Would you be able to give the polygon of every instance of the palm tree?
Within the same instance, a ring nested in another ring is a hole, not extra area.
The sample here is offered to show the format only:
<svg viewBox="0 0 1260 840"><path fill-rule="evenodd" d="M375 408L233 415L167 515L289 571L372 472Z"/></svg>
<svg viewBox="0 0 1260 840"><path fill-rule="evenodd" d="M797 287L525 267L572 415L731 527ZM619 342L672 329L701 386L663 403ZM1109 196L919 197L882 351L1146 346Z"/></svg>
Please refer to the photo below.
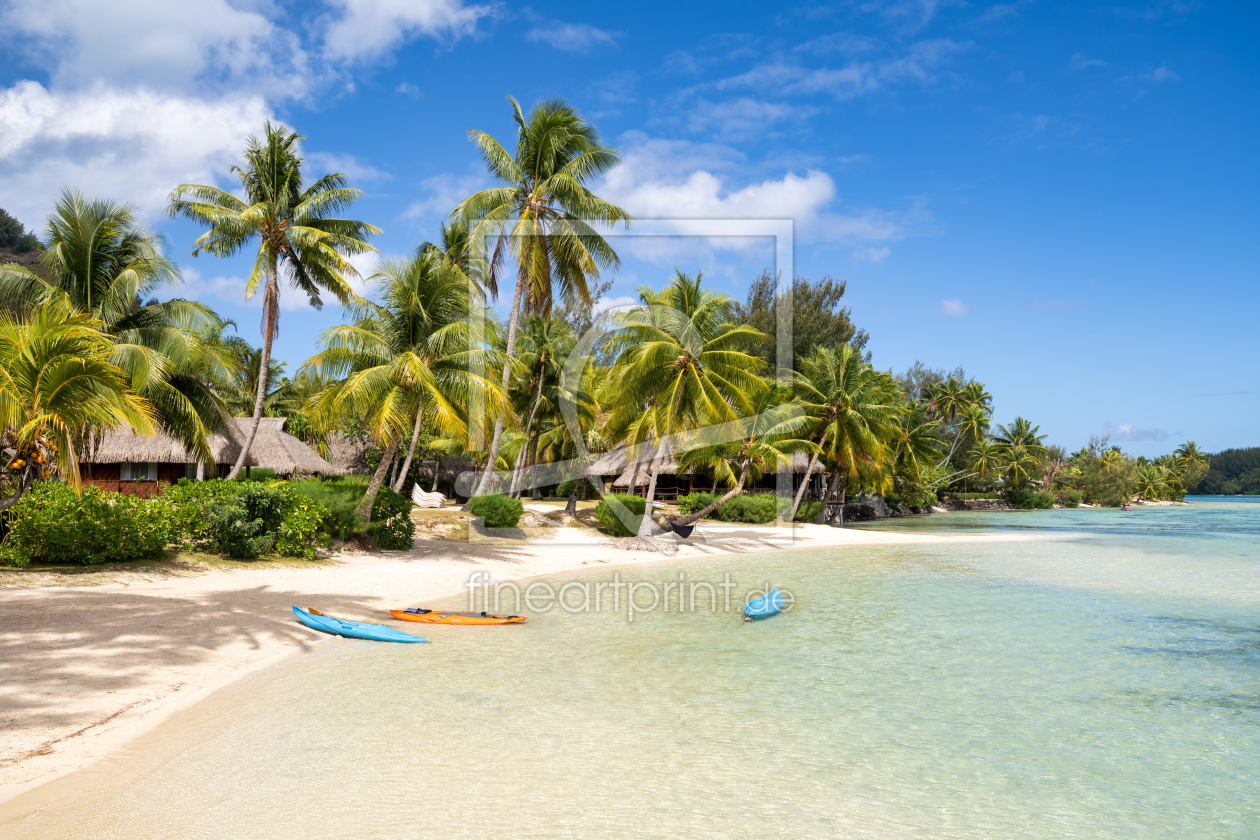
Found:
<svg viewBox="0 0 1260 840"><path fill-rule="evenodd" d="M817 347L801 362L801 370L793 377L796 393L802 408L813 419L811 440L817 440L804 479L793 500L788 521L794 520L820 455L824 450L843 457L849 465L878 457L896 412L886 378L864 361L859 350L848 343L833 347ZM837 463L833 485L837 483L840 471Z"/></svg>
<svg viewBox="0 0 1260 840"><path fill-rule="evenodd" d="M38 271L15 265L0 268L0 304L15 312L60 301L95 320L114 342L113 363L127 371L131 387L157 408L160 427L182 441L187 451L202 462L210 460L207 432L224 426L224 406L209 385L226 370L226 359L206 337L221 331L224 322L205 304L179 299L159 302L151 296L161 288L181 282L177 268L167 256L164 238L138 224L132 206L87 198L68 188L60 193L47 226L48 248L42 253Z"/></svg>
<svg viewBox="0 0 1260 840"><path fill-rule="evenodd" d="M277 325L281 274L308 296L311 306L322 308L321 290L330 293L345 306L359 300L346 278L359 276L345 257L374 250L365 240L380 230L361 221L337 218L333 214L350 206L360 195L340 173L325 175L305 189L298 143L304 138L295 131L267 122L263 138L249 137L243 167L232 166L231 171L239 177L245 200L214 186L182 184L171 193L168 211L172 217L183 217L207 225L210 229L196 240L193 256L205 251L223 258L247 248L255 236L259 241L255 264L245 291L249 300L263 284L263 350L259 369L268 369ZM263 414L267 377L259 376L251 427L228 478L236 478L247 458Z"/></svg>
<svg viewBox="0 0 1260 840"><path fill-rule="evenodd" d="M495 382L471 372L476 363L494 364L493 352L476 345L477 336L489 332L487 312L470 296L468 284L457 273L447 269L432 251L423 251L411 259L384 261L370 280L379 286L382 303L365 301L356 308L355 324L332 327L319 337L324 350L306 363L299 375L318 375L331 380L345 378L316 397L311 408L318 424L326 426L348 417L365 418L374 437L386 446L385 456L376 470L359 511L368 521L374 501L396 456L402 435L411 430L410 445L400 477L404 481L421 431L428 422L457 437L467 434L467 406L470 396L479 390L497 410L505 408L505 400Z"/></svg>
<svg viewBox="0 0 1260 840"><path fill-rule="evenodd" d="M680 466L702 466L714 469L730 488L725 494L701 509L676 520L676 524L687 525L699 520L742 492L747 480L791 465L794 453L804 451L818 452L818 445L797 435L811 424L811 419L794 404L789 388L759 379L748 395L750 414L733 422L709 426L686 438L676 448ZM796 510L794 505L787 522L794 520Z"/></svg>
<svg viewBox="0 0 1260 840"><path fill-rule="evenodd" d="M1181 475L1182 485L1186 488L1192 488L1210 465L1210 459L1197 446L1195 442L1189 441L1176 449L1173 454Z"/></svg>
<svg viewBox="0 0 1260 840"><path fill-rule="evenodd" d="M999 433L995 438L1000 445L1009 452L1013 447L1022 446L1025 452L1039 464L1048 452L1043 442L1046 436L1038 434L1040 426L1034 426L1027 418L1017 417L1009 427L998 424Z"/></svg>
<svg viewBox="0 0 1260 840"><path fill-rule="evenodd" d="M1009 486L1016 488L1022 487L1034 475L1041 469L1041 463L1038 457L1030 447L1023 442L1007 443L999 441L1002 446L1001 469L1005 480Z"/></svg>
<svg viewBox="0 0 1260 840"><path fill-rule="evenodd" d="M1140 496L1149 500L1156 500L1168 490L1167 477L1167 470L1157 465L1151 464L1137 467L1137 491Z"/></svg>
<svg viewBox="0 0 1260 840"><path fill-rule="evenodd" d="M757 373L763 362L742 350L762 335L749 327L731 325L732 299L701 288L701 275L689 276L677 270L669 285L659 293L646 288L639 289L640 305L618 316L619 333L616 340L621 351L615 363L619 400L608 421L611 438L618 439L627 433L632 449L656 441L647 494L647 505L638 536L651 535L651 515L658 472L670 441L703 426L731 422L753 414L748 396L762 383Z"/></svg>
<svg viewBox="0 0 1260 840"><path fill-rule="evenodd" d="M521 310L549 313L556 287L563 297L589 303L588 278L598 277L601 270L618 267L619 258L595 226L630 224L630 213L594 195L587 185L621 161L615 149L601 145L598 131L562 99L540 102L526 119L517 101L509 97L518 131L514 155L484 131L469 131L489 170L504 185L480 191L464 200L451 215L469 225L469 237L474 247L494 242L484 283L490 293L497 296L497 275L510 255L518 272L504 350L513 358ZM503 417L496 419L486 470L473 494L484 493L501 442ZM503 390L509 386L510 366L503 367Z"/></svg>
<svg viewBox="0 0 1260 840"><path fill-rule="evenodd" d="M890 460L894 473L894 481L901 482L904 477L916 482L921 480L925 466L931 471L930 461L939 455L944 447L940 433L941 422L936 420L925 420L920 412L912 408L902 411L890 429L888 445L894 449Z"/></svg>
<svg viewBox="0 0 1260 840"><path fill-rule="evenodd" d="M999 471L1002 461L1002 447L995 440L979 440L970 450L969 465L972 471L982 480Z"/></svg>
<svg viewBox="0 0 1260 840"><path fill-rule="evenodd" d="M6 467L17 474L15 492L0 501L0 511L12 507L35 480L49 477L52 466L77 489L80 483L78 467L82 442L95 432L126 425L139 434L153 434L154 408L130 389L128 373L112 362L116 349L113 339L103 331L101 322L79 312L62 298L30 312L27 321L19 322L0 312L0 448L12 448L16 454Z"/></svg>
<svg viewBox="0 0 1260 840"><path fill-rule="evenodd" d="M520 365L523 375L522 384L526 385L525 393L531 395L527 422L523 430L527 443L517 457L509 493L515 495L522 479L520 468L537 462L537 450L541 429L534 425L547 388L553 391L559 383L564 364L577 341L564 321L533 315L527 320L521 339Z"/></svg>

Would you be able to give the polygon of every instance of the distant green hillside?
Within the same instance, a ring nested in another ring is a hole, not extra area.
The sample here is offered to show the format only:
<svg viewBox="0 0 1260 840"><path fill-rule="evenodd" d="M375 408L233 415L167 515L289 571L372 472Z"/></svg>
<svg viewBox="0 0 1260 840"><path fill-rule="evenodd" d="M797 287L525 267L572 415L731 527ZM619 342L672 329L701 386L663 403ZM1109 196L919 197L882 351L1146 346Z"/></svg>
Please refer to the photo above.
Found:
<svg viewBox="0 0 1260 840"><path fill-rule="evenodd" d="M1191 492L1204 495L1260 495L1260 446L1242 449L1229 449L1210 456L1210 468L1202 480Z"/></svg>

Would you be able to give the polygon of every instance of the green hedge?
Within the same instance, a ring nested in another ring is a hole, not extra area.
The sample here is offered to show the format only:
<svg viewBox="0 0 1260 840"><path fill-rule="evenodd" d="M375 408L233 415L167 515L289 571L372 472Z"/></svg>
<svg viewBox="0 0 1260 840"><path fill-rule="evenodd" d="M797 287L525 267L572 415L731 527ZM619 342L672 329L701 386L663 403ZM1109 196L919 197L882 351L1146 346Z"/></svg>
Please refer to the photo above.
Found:
<svg viewBox="0 0 1260 840"><path fill-rule="evenodd" d="M1021 489L1009 489L1005 495L1009 503L1016 507L1027 510L1052 508L1056 500L1054 493L1049 491L1033 491Z"/></svg>
<svg viewBox="0 0 1260 840"><path fill-rule="evenodd" d="M415 522L409 517L414 506L410 499L385 487L381 488L374 502L369 523L364 523L357 510L366 492L369 482L366 477L345 477L324 480L310 479L290 484L295 492L327 509L329 513L321 528L329 538L346 541L363 534L370 536L380 548L391 550L411 550L415 534Z"/></svg>
<svg viewBox="0 0 1260 840"><path fill-rule="evenodd" d="M970 492L966 493L962 492L949 492L942 494L942 499L953 500L1001 499L1000 494L994 493Z"/></svg>
<svg viewBox="0 0 1260 840"><path fill-rule="evenodd" d="M80 494L67 484L52 481L36 483L5 515L7 533L0 556L9 564L23 566L33 562L72 562L86 565L133 560L160 554L176 530L170 503L163 498L147 499L104 492L95 487L85 486Z"/></svg>
<svg viewBox="0 0 1260 840"><path fill-rule="evenodd" d="M706 518L722 521L762 524L772 521L778 516L786 517L790 510L792 500L771 494L744 494L727 501L708 514ZM721 496L711 493L697 492L679 497L678 502L680 510L684 515L693 513L706 507ZM823 509L823 502L803 500L794 519L799 522L812 522Z"/></svg>
<svg viewBox="0 0 1260 840"><path fill-rule="evenodd" d="M1074 508L1079 506L1082 500L1082 491L1074 489L1062 489L1055 492L1057 503L1066 508Z"/></svg>
<svg viewBox="0 0 1260 840"><path fill-rule="evenodd" d="M595 511L597 520L602 530L615 536L627 537L635 535L641 523L646 506L646 499L642 497L618 494L607 494L598 504ZM608 503L608 499L615 499L627 508L634 517L628 527L621 520L616 513Z"/></svg>
<svg viewBox="0 0 1260 840"><path fill-rule="evenodd" d="M196 483L183 479L166 490L163 497L172 505L180 530L176 537L206 550L239 559L254 559L266 554L277 553L286 556L314 559L316 546L328 544L330 535L324 524L330 519L329 509L296 490L299 485L278 482L210 480Z"/></svg>
<svg viewBox="0 0 1260 840"><path fill-rule="evenodd" d="M469 509L474 515L483 519L486 527L493 528L511 528L516 526L524 512L522 503L517 499L501 495L488 495L471 498L469 502Z"/></svg>

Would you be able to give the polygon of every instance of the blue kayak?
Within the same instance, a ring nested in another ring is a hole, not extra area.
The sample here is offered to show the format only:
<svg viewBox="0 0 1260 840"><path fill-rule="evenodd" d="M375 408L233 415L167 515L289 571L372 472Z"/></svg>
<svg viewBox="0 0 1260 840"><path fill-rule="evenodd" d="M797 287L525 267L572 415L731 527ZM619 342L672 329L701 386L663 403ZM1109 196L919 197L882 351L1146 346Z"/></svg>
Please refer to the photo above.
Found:
<svg viewBox="0 0 1260 840"><path fill-rule="evenodd" d="M337 635L349 638L408 643L428 642L428 640L381 625L358 622L346 621L322 614L317 611L307 611L294 606L293 611L301 623L313 629L333 635Z"/></svg>
<svg viewBox="0 0 1260 840"><path fill-rule="evenodd" d="M747 619L765 618L782 610L785 604L785 599L778 589L774 588L764 596L747 603L744 608L744 613Z"/></svg>

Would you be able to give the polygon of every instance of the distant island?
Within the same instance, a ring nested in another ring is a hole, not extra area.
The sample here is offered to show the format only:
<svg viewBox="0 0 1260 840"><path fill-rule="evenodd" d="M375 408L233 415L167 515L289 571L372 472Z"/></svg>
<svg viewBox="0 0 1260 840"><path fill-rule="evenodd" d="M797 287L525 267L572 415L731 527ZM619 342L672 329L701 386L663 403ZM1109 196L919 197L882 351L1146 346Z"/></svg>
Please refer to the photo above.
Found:
<svg viewBox="0 0 1260 840"><path fill-rule="evenodd" d="M1209 457L1209 468L1202 480L1190 491L1196 495L1260 495L1260 447L1226 449Z"/></svg>

